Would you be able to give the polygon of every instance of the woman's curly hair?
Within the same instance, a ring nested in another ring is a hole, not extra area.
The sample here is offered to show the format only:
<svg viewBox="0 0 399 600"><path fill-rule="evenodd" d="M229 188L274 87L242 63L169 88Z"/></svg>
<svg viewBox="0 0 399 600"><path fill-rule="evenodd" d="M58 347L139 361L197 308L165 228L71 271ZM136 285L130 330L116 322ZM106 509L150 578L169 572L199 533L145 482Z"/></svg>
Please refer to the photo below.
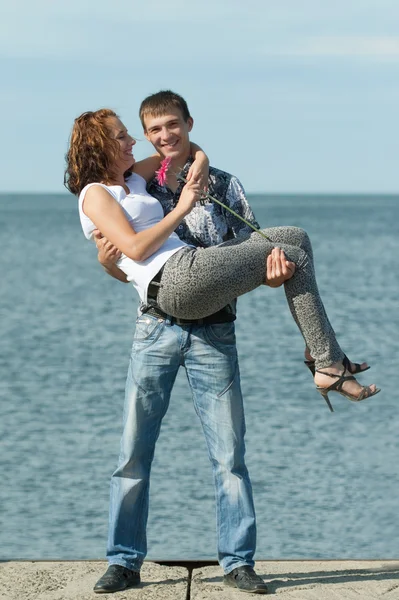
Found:
<svg viewBox="0 0 399 600"><path fill-rule="evenodd" d="M119 145L117 141L111 138L106 122L109 117L117 117L116 113L109 109L100 109L94 112L86 112L75 119L69 143L69 149L65 157L67 165L64 176L64 185L73 194L78 195L87 184L95 182L109 182L114 177L113 164L119 154Z"/></svg>

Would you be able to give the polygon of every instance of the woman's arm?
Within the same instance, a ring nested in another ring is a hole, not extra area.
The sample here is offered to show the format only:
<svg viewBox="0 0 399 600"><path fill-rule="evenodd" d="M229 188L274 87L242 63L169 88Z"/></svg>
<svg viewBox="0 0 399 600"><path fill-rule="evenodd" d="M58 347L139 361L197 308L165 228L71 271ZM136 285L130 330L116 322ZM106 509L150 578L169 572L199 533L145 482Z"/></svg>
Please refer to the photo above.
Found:
<svg viewBox="0 0 399 600"><path fill-rule="evenodd" d="M194 159L194 161L190 167L187 176L187 181L193 179L199 183L201 190L208 190L209 165L209 161L208 157L200 147L192 141L190 145L191 149L191 153Z"/></svg>
<svg viewBox="0 0 399 600"><path fill-rule="evenodd" d="M140 262L146 260L162 246L184 217L189 213L200 196L200 189L198 183L192 181L185 186L177 206L157 224L143 231L136 233L127 219L124 211L118 202L102 186L94 185L89 188L84 199L83 208L84 212L101 232L113 245L131 259Z"/></svg>
<svg viewBox="0 0 399 600"><path fill-rule="evenodd" d="M187 175L187 180L194 179L204 188L207 188L209 171L209 159L202 149L196 144L191 142L190 147L192 157L193 155L194 161L192 165L191 165ZM148 182L154 177L155 173L160 167L162 157L158 154L154 154L134 164L133 171L144 178Z"/></svg>
<svg viewBox="0 0 399 600"><path fill-rule="evenodd" d="M142 177L148 182L153 178L155 173L160 167L161 162L163 158L158 154L154 154L134 164L133 171Z"/></svg>

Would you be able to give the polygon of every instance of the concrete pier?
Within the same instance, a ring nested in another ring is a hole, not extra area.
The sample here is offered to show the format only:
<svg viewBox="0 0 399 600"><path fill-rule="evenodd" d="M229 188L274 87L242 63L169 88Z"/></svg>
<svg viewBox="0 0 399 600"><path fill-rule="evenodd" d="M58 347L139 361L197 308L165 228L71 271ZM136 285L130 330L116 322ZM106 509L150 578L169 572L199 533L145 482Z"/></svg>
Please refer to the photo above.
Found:
<svg viewBox="0 0 399 600"><path fill-rule="evenodd" d="M142 584L138 587L114 594L94 594L92 588L107 566L105 561L2 561L0 565L0 600L90 600L112 598L116 600L242 600L250 596L223 584L223 572L217 564L195 566L202 563L161 564L154 562L145 562L142 571ZM255 568L268 584L269 594L287 600L373 600L380 598L387 600L399 600L399 560L357 561L296 561L258 561Z"/></svg>

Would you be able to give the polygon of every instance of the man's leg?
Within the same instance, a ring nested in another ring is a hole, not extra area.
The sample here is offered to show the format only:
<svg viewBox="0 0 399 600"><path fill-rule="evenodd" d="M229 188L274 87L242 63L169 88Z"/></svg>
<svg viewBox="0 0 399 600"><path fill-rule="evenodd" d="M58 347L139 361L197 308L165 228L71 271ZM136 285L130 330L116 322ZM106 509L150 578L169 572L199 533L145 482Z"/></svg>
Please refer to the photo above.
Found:
<svg viewBox="0 0 399 600"><path fill-rule="evenodd" d="M168 408L171 391L179 368L179 347L176 335L166 323L151 316L142 315L137 322L126 384L124 415L124 423L118 467L112 476L111 483L109 522L109 533L107 549L107 557L110 565L118 565L123 568L138 572L146 555L147 549L146 527L148 515L150 470L162 420ZM95 591L104 591L102 581L105 576L96 584ZM117 569L117 576L123 584L124 569ZM120 588L117 583L112 585L112 590L106 585L107 591L115 591Z"/></svg>
<svg viewBox="0 0 399 600"><path fill-rule="evenodd" d="M207 444L215 481L217 510L218 550L219 561L226 574L243 565L253 567L256 542L256 526L251 484L245 462L245 422L233 322L218 325L198 326L192 329L190 346L185 356L185 365L188 379L192 392L196 411L200 418Z"/></svg>

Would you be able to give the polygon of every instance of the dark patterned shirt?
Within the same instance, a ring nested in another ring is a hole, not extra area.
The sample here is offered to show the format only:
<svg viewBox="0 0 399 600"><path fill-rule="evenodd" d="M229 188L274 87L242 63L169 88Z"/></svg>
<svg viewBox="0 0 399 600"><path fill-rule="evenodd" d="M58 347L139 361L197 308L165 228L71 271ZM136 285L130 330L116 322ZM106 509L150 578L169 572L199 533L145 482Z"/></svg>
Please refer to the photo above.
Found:
<svg viewBox="0 0 399 600"><path fill-rule="evenodd" d="M215 202L205 201L205 205L197 204L175 230L180 239L197 247L207 247L216 245L222 242L240 235L252 233L252 229L235 216ZM213 196L228 206L256 227L260 228L245 196L244 190L239 180L230 174L210 166L208 185L209 194ZM165 215L175 208L185 183L180 183L175 193L165 186L160 186L154 178L147 186L147 192L158 199L164 210ZM182 172L184 178L186 175L194 159L189 159Z"/></svg>
<svg viewBox="0 0 399 600"><path fill-rule="evenodd" d="M250 234L253 230L235 216L215 202L205 200L204 204L198 203L181 222L175 231L181 240L196 247L210 247L239 236ZM213 196L228 206L256 227L260 228L246 198L244 190L240 182L235 176L210 166L209 172L208 187L209 194ZM182 181L175 192L164 186L160 186L155 178L147 184L147 191L160 202L166 215L174 209L179 199L184 185ZM181 173L184 179L194 159L190 158ZM225 308L233 314L236 312L236 301Z"/></svg>

